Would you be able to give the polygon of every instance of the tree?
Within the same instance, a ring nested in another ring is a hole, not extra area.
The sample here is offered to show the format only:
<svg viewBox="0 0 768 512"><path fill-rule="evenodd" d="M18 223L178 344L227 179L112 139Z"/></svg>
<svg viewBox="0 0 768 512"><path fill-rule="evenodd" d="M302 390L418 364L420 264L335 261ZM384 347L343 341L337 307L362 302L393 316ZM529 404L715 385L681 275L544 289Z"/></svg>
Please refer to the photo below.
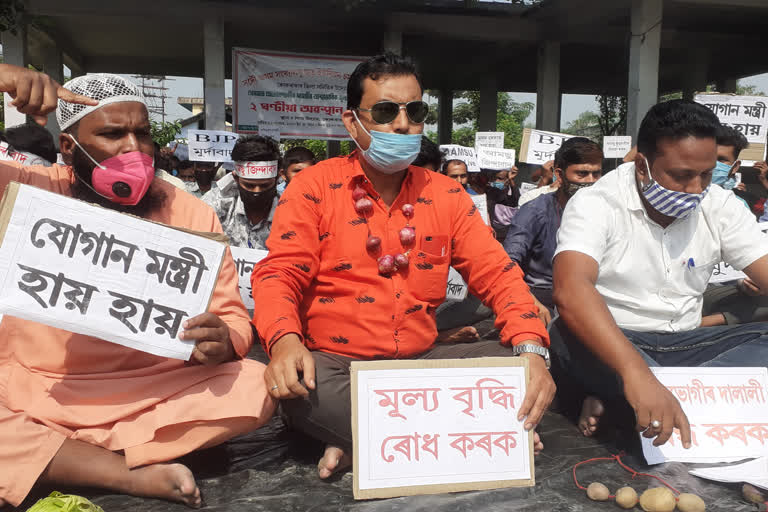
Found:
<svg viewBox="0 0 768 512"><path fill-rule="evenodd" d="M568 134L586 137L596 141L600 140L602 136L602 133L600 125L600 117L597 113L590 111L585 111L567 125L564 131Z"/></svg>
<svg viewBox="0 0 768 512"><path fill-rule="evenodd" d="M505 147L519 150L522 139L522 134L525 120L535 108L534 104L530 102L519 103L512 100L508 93L500 92L497 96L497 117L496 130L505 132ZM452 139L454 143L469 146L474 146L474 134L479 128L480 95L478 91L464 91L457 96L464 101L455 105L453 113L453 122L461 125L469 123L470 126L463 126L454 130Z"/></svg>
<svg viewBox="0 0 768 512"><path fill-rule="evenodd" d="M283 139L281 143L283 153L288 150L295 147L304 147L312 151L317 161L325 160L327 146L326 141L322 140L306 139ZM348 155L353 149L354 143L344 139L341 143L341 155Z"/></svg>
<svg viewBox="0 0 768 512"><path fill-rule="evenodd" d="M19 21L24 13L25 9L24 2L20 0L0 0L0 32L10 31L12 34L16 35Z"/></svg>
<svg viewBox="0 0 768 512"><path fill-rule="evenodd" d="M165 146L176 139L176 135L180 133L182 129L182 125L179 121L171 122L170 121L162 122L151 121L151 134L153 141L157 143L161 147Z"/></svg>
<svg viewBox="0 0 768 512"><path fill-rule="evenodd" d="M627 107L627 96L614 96L598 95L595 100L598 102L599 112L597 119L601 136L611 136L626 132Z"/></svg>

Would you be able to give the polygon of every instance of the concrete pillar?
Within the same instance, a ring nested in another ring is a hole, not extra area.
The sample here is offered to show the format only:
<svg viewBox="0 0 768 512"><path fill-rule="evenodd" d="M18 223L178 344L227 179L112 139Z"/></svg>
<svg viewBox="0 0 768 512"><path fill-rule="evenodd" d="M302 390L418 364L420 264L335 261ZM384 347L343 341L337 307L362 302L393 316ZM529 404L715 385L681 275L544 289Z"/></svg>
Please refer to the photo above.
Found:
<svg viewBox="0 0 768 512"><path fill-rule="evenodd" d="M496 131L497 125L497 107L498 103L497 96L498 92L495 77L488 77L483 79L483 85L480 90L479 111L479 118L478 123L479 131Z"/></svg>
<svg viewBox="0 0 768 512"><path fill-rule="evenodd" d="M25 21L20 21L15 34L8 31L2 33L3 57L4 63L23 67L27 67L28 63L27 54L27 29ZM4 120L5 128L21 125L27 123L26 115L19 112L10 105L12 98L6 93L4 96Z"/></svg>
<svg viewBox="0 0 768 512"><path fill-rule="evenodd" d="M723 79L717 81L716 86L718 92L727 93L737 93L738 81L737 79Z"/></svg>
<svg viewBox="0 0 768 512"><path fill-rule="evenodd" d="M51 47L46 50L43 63L43 71L53 79L61 84L64 82L63 65L63 56L61 51L56 47ZM56 145L58 146L58 141L60 132L54 111L49 114L46 127L53 136Z"/></svg>
<svg viewBox="0 0 768 512"><path fill-rule="evenodd" d="M445 89L439 89L438 106L439 110L438 115L438 138L439 144L450 144L452 141L453 115L453 91Z"/></svg>
<svg viewBox="0 0 768 512"><path fill-rule="evenodd" d="M561 96L560 91L560 42L548 41L541 44L538 49L537 74L536 128L551 131L559 131L560 125Z"/></svg>
<svg viewBox="0 0 768 512"><path fill-rule="evenodd" d="M627 127L628 135L636 137L642 120L648 109L658 101L658 88L659 62L663 8L663 0L632 0L631 15L631 33L628 90L628 106Z"/></svg>
<svg viewBox="0 0 768 512"><path fill-rule="evenodd" d="M207 130L224 130L226 126L225 95L225 61L224 24L221 19L216 18L204 20L204 79L205 125Z"/></svg>
<svg viewBox="0 0 768 512"><path fill-rule="evenodd" d="M337 140L327 140L326 154L327 158L332 158L341 155L341 141ZM351 143L354 145L354 142Z"/></svg>
<svg viewBox="0 0 768 512"><path fill-rule="evenodd" d="M708 56L705 52L697 51L693 51L689 56L685 79L682 91L683 99L693 100L696 92L706 92L709 62Z"/></svg>
<svg viewBox="0 0 768 512"><path fill-rule="evenodd" d="M399 55L403 55L402 40L402 29L392 27L385 32L383 42L383 52L391 52Z"/></svg>

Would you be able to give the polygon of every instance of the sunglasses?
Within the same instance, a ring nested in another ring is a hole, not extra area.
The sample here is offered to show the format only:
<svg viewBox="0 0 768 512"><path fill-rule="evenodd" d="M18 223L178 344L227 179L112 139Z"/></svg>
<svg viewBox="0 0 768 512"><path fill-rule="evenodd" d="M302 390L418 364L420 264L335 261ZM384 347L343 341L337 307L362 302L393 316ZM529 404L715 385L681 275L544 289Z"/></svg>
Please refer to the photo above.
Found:
<svg viewBox="0 0 768 512"><path fill-rule="evenodd" d="M420 100L403 103L398 103L393 101L386 100L375 103L370 109L358 108L357 110L365 112L369 112L373 121L378 124L387 124L393 122L397 117L401 109L405 109L408 119L415 124L420 124L424 122L429 112L429 105L425 102Z"/></svg>

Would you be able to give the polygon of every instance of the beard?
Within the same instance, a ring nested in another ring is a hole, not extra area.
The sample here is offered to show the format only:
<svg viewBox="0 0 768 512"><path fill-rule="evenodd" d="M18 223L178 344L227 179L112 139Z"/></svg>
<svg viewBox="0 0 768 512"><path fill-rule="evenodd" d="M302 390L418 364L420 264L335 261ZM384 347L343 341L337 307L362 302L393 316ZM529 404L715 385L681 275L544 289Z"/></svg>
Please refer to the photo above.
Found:
<svg viewBox="0 0 768 512"><path fill-rule="evenodd" d="M72 167L76 177L73 187L73 197L86 202L93 203L105 208L143 218L148 217L150 213L163 207L167 199L166 192L155 186L154 181L139 202L135 205L124 205L116 203L100 195L86 185L92 186L92 176L95 165L77 146L73 154Z"/></svg>

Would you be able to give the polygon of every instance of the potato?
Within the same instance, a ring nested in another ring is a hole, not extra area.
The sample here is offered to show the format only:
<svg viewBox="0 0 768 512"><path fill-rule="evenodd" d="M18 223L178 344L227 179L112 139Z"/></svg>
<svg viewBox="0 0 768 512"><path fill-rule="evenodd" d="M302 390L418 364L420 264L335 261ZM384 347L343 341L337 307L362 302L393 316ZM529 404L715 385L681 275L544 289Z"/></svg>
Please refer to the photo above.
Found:
<svg viewBox="0 0 768 512"><path fill-rule="evenodd" d="M638 501L638 496L635 490L631 487L622 487L616 492L616 496L615 501L621 508L628 509L634 508Z"/></svg>
<svg viewBox="0 0 768 512"><path fill-rule="evenodd" d="M768 498L765 497L761 491L749 484L744 484L742 490L743 495L746 500L752 503L759 504L763 504Z"/></svg>
<svg viewBox="0 0 768 512"><path fill-rule="evenodd" d="M647 490L641 495L639 502L642 509L646 512L673 512L676 506L676 500L674 494L668 489L664 487L659 487Z"/></svg>
<svg viewBox="0 0 768 512"><path fill-rule="evenodd" d="M587 496L591 499L595 501L605 501L609 499L610 493L609 489L603 484L598 482L593 482L588 486L587 491Z"/></svg>
<svg viewBox="0 0 768 512"><path fill-rule="evenodd" d="M677 506L680 512L703 512L707 509L705 503L698 495L687 493L681 493L678 497L678 501Z"/></svg>

